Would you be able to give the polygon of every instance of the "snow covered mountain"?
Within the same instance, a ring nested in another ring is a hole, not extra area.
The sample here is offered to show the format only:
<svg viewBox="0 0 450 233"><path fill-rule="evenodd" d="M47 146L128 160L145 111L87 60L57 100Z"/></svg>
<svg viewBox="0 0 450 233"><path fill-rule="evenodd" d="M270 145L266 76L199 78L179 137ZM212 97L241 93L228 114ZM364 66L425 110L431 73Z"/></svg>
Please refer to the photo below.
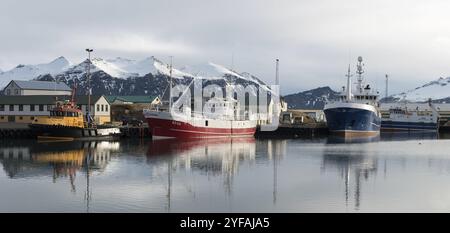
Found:
<svg viewBox="0 0 450 233"><path fill-rule="evenodd" d="M49 63L34 65L23 65L21 64L10 70L6 71L0 73L0 88L4 87L12 80L29 80L37 77L41 75L47 75L45 74L55 75L62 72L70 66L69 61L65 58L61 56L57 58Z"/></svg>
<svg viewBox="0 0 450 233"><path fill-rule="evenodd" d="M439 79L430 82L426 84L411 90L406 91L399 94L393 95L387 98L390 101L397 101L404 100L412 102L425 102L430 98L434 101L440 102L450 98L450 77L444 78L440 77Z"/></svg>
<svg viewBox="0 0 450 233"><path fill-rule="evenodd" d="M326 86L327 87L321 87L314 89L284 96L284 98L288 105L288 109L323 109L324 106L327 99L336 99L339 93L332 90L330 87Z"/></svg>
<svg viewBox="0 0 450 233"><path fill-rule="evenodd" d="M170 66L154 57L150 57L140 60L133 60L120 57L112 59L93 58L90 65L91 79L91 86L94 94L115 95L154 95L163 96L167 88L170 72ZM0 88L4 87L10 80L42 80L51 81L56 80L64 82L73 87L76 82L78 94L85 94L87 87L87 69L90 61L86 60L72 66L63 56L47 64L31 65L20 65L9 71L0 74ZM248 73L239 73L220 65L209 62L204 64L191 66L185 66L180 69L172 68L173 83L189 84L193 78L198 78L203 80L202 85L215 84L224 87L228 84L241 84L244 86L251 84L268 89L267 85L256 77Z"/></svg>

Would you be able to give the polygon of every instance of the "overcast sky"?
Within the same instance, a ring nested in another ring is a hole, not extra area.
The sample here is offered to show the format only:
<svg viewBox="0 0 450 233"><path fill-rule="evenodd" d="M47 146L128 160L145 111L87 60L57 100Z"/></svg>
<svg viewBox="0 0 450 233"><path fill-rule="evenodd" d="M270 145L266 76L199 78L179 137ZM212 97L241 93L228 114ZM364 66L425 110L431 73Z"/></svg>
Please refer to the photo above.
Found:
<svg viewBox="0 0 450 233"><path fill-rule="evenodd" d="M394 92L410 89L440 77L450 76L450 1L355 0L351 1L321 0L310 1L294 0L290 1L236 0L159 0L76 0L71 1L45 0L36 1L12 0L2 0L0 19L0 68L5 71L20 63L29 64L44 63L62 55L73 63L81 62L86 56L84 49L89 46L95 49L94 56L105 58L124 57L132 59L139 59L153 55L164 61L173 55L175 66L200 63L210 61L230 67L234 56L234 69L249 72L269 83L273 82L275 74L275 59L280 58L280 75L283 94L292 93L320 86L330 86L337 90L346 83L345 75L349 61L354 71L357 56L362 55L365 61L366 78L384 94L384 73L390 74L391 79L390 86Z"/></svg>

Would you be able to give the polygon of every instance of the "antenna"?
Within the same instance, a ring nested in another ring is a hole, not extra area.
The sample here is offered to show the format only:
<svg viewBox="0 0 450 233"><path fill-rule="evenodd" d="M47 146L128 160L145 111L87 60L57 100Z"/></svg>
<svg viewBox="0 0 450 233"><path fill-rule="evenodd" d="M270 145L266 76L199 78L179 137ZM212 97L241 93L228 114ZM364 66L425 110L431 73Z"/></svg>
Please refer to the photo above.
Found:
<svg viewBox="0 0 450 233"><path fill-rule="evenodd" d="M279 59L276 59L276 76L275 85L279 85Z"/></svg>
<svg viewBox="0 0 450 233"><path fill-rule="evenodd" d="M388 96L388 74L385 75L386 80L386 84L385 89L386 87L385 93L386 97L385 95L386 99Z"/></svg>
<svg viewBox="0 0 450 233"><path fill-rule="evenodd" d="M351 77L354 75L351 75L350 70L350 63L348 66L348 72L346 76L347 78L347 100L350 101L351 99Z"/></svg>
<svg viewBox="0 0 450 233"><path fill-rule="evenodd" d="M363 68L362 68L364 64L362 63L363 61L363 59L360 55L358 58L357 70L356 74L357 72L358 78L357 76L358 85L360 92L362 92L363 84L362 82L363 80L362 74L364 73Z"/></svg>

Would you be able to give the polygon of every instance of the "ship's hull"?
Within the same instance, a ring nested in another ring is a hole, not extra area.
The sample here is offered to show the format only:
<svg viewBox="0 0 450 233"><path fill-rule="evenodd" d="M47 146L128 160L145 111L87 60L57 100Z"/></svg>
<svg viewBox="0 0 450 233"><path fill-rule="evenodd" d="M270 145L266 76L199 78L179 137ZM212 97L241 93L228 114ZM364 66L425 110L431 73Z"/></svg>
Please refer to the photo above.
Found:
<svg viewBox="0 0 450 233"><path fill-rule="evenodd" d="M437 122L420 122L402 121L382 120L381 125L381 130L384 131L434 131L438 130L438 126Z"/></svg>
<svg viewBox="0 0 450 233"><path fill-rule="evenodd" d="M324 110L329 130L332 134L348 137L373 136L378 135L380 131L381 119L378 113L370 108L364 107L360 107L357 105L342 105L336 106L326 107Z"/></svg>
<svg viewBox="0 0 450 233"><path fill-rule="evenodd" d="M146 116L147 121L153 138L155 139L160 138L208 138L231 137L253 137L256 131L256 123L249 121L236 121L214 120L197 119L189 122L185 121L172 119L169 115L154 113L156 114Z"/></svg>
<svg viewBox="0 0 450 233"><path fill-rule="evenodd" d="M59 139L64 140L87 138L93 138L113 136L119 135L120 131L118 128L106 128L102 129L86 128L74 127L58 125L33 124L29 125L29 126L33 133L39 139L49 139L49 140L53 139L57 140Z"/></svg>

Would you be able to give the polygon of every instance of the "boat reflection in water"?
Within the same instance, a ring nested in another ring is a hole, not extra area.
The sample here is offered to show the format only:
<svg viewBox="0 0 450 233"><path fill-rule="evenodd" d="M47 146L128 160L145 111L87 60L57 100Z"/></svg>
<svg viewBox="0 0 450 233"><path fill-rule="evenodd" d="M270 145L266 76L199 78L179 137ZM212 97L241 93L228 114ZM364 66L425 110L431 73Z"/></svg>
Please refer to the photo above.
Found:
<svg viewBox="0 0 450 233"><path fill-rule="evenodd" d="M436 132L428 131L418 131L416 132L382 132L378 135L373 136L357 137L345 137L334 135L330 135L327 139L327 143L337 144L344 143L364 143L384 141L398 141L415 140L419 140L446 139L450 138L450 134L444 134Z"/></svg>
<svg viewBox="0 0 450 233"><path fill-rule="evenodd" d="M172 172L181 170L195 172L200 172L201 175L212 176L223 176L224 187L227 192L231 192L233 180L233 176L238 172L239 162L244 161L255 161L256 145L254 138L212 138L210 139L173 139L155 140L150 143L147 154L148 162L151 165L156 165L160 162L165 161L168 167L167 173L168 177L168 181L171 181Z"/></svg>
<svg viewBox="0 0 450 233"><path fill-rule="evenodd" d="M91 169L100 171L104 169L110 159L111 151L119 150L119 142L93 142L83 141L61 142L38 143L35 141L13 141L6 144L4 143L0 144L0 160L3 165L5 171L10 178L23 178L37 176L42 176L51 175L55 180L60 177L75 175L77 171L81 171L85 167L89 165Z"/></svg>
<svg viewBox="0 0 450 233"><path fill-rule="evenodd" d="M192 176L196 173L208 177L207 180L214 177L222 179L225 194L230 196L233 191L233 182L234 178L239 172L239 167L245 164L252 166L256 163L273 163L273 202L276 203L277 185L277 171L278 163L286 152L286 140L273 140L258 141L253 138L217 138L213 139L197 139L181 140L177 139L155 140L150 142L147 154L148 164L153 167L167 167L158 173L167 175L167 202L166 207L169 212L171 206L172 186L174 174L184 174L187 172ZM188 179L188 183L196 179ZM264 153L258 153L259 150L264 151ZM160 166L161 162L165 165Z"/></svg>
<svg viewBox="0 0 450 233"><path fill-rule="evenodd" d="M376 142L380 140L380 134L378 134L373 136L353 137L345 137L337 135L330 135L327 139L327 143L332 144L351 143L363 143Z"/></svg>
<svg viewBox="0 0 450 233"><path fill-rule="evenodd" d="M370 177L376 176L378 168L378 160L376 155L371 153L370 149L365 150L364 145L357 145L358 149L354 148L349 148L349 145L339 145L326 147L323 156L322 166L321 168L322 172L328 172L337 171L341 179L342 177L345 193L345 204L348 206L349 199L352 195L354 199L354 206L355 210L359 210L361 204L363 183L368 181ZM386 169L384 169L385 173Z"/></svg>
<svg viewBox="0 0 450 233"><path fill-rule="evenodd" d="M32 179L36 177L52 177L53 183L56 183L60 179L70 179L71 192L76 192L75 178L78 172L84 173L86 178L86 187L85 197L87 204L87 211L88 211L91 192L89 189L89 176L91 172L102 172L106 167L111 158L111 152L119 149L119 142L102 142L98 141L92 142L84 141L39 143L35 141L10 141L6 143L0 143L0 161L6 174L12 179Z"/></svg>

